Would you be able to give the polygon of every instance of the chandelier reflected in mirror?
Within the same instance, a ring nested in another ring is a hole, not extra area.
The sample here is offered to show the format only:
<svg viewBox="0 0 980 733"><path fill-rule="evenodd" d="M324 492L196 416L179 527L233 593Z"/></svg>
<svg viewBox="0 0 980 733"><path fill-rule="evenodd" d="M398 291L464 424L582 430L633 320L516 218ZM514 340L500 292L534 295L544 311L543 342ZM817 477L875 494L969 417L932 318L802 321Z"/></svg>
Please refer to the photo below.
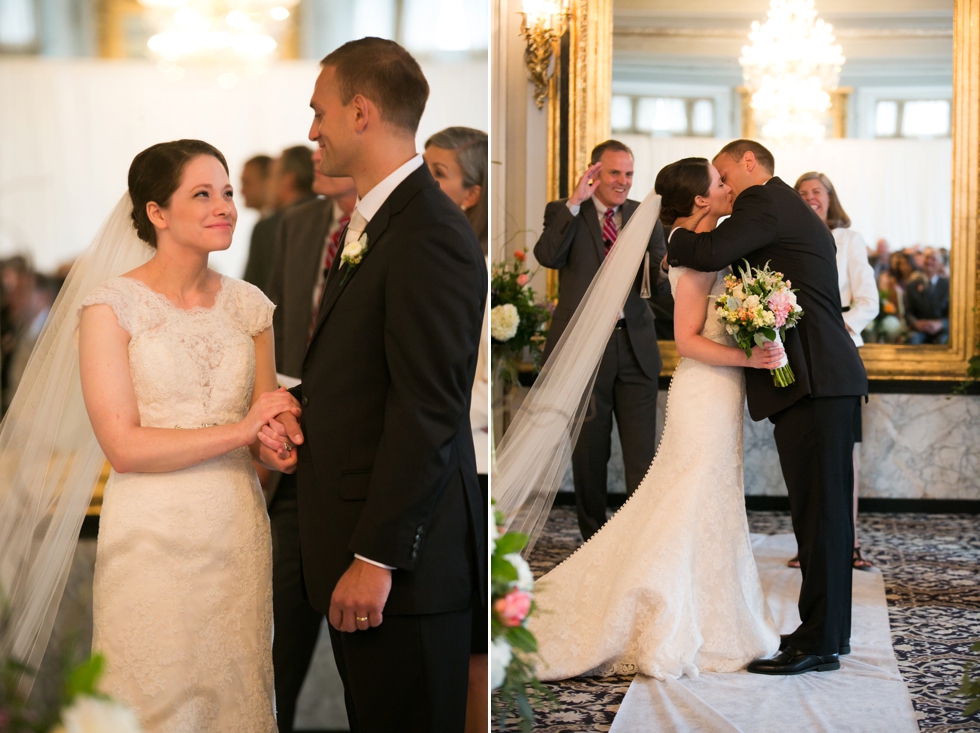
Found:
<svg viewBox="0 0 980 733"><path fill-rule="evenodd" d="M225 88L235 87L243 74L255 75L261 73L269 62L274 60L285 23L300 0L139 0L140 4L152 11L159 31L148 40L147 45L158 58L158 67L170 80L179 81L190 66L207 68L216 73L218 84Z"/></svg>
<svg viewBox="0 0 980 733"><path fill-rule="evenodd" d="M840 46L836 44L832 26L817 18L813 0L771 0L765 23L753 22L749 38L751 45L743 47L740 62L747 88L751 95L751 106L756 120L761 126L762 136L769 139L788 141L794 140L813 141L823 138L826 132L823 120L831 105L830 93L836 89L845 59Z"/></svg>

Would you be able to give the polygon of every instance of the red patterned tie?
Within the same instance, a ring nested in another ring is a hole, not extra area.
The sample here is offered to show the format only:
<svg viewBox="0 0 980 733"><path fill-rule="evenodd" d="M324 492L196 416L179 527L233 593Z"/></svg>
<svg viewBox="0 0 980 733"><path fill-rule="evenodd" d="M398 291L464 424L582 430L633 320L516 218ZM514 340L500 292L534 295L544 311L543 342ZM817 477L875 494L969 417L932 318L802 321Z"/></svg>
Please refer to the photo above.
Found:
<svg viewBox="0 0 980 733"><path fill-rule="evenodd" d="M341 237L350 220L350 215L344 215L339 221L337 230L333 234L325 258L323 268L325 272L329 270L338 251Z"/></svg>
<svg viewBox="0 0 980 733"><path fill-rule="evenodd" d="M345 215L338 221L338 226L331 236L324 258L322 273L322 277L319 278L315 287L315 295L313 312L308 334L308 343L311 340L319 308L319 304L325 287L326 277L339 249L340 240L350 220L350 215Z"/></svg>
<svg viewBox="0 0 980 733"><path fill-rule="evenodd" d="M614 219L615 212L613 208L607 208L605 212L602 228L602 233L605 249L605 255L608 255L617 238L618 234L616 225Z"/></svg>

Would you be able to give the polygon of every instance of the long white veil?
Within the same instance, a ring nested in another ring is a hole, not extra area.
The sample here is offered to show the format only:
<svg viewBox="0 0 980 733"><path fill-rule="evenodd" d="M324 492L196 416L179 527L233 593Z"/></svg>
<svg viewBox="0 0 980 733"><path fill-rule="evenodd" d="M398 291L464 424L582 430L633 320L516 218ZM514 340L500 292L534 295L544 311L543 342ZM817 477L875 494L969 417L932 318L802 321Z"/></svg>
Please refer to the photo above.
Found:
<svg viewBox="0 0 980 733"><path fill-rule="evenodd" d="M36 670L41 662L63 592L81 526L105 460L89 421L82 398L75 335L79 305L97 286L146 262L154 251L136 237L131 218L132 205L128 193L122 197L89 246L73 266L44 326L10 407L0 426L0 592L7 607L7 624L0 624L0 655L8 655ZM29 688L33 679L25 678L21 683Z"/></svg>
<svg viewBox="0 0 980 733"><path fill-rule="evenodd" d="M632 215L604 262L498 446L492 480L492 494L507 520L507 529L527 534L530 538L522 554L529 555L543 527L563 477L588 406L596 374L605 348L634 282L660 211L660 197L651 191Z"/></svg>

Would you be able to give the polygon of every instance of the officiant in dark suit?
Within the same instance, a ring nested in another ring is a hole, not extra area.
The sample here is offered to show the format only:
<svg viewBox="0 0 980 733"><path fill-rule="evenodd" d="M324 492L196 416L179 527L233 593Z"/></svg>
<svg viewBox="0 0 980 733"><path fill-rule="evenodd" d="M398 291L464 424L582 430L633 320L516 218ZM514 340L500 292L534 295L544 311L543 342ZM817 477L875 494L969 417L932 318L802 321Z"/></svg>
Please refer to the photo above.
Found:
<svg viewBox="0 0 980 733"><path fill-rule="evenodd" d="M315 117L309 137L322 149L321 173L354 178L358 201L326 281L310 343L302 364L302 385L292 390L303 406L302 430L283 413L284 433L263 433L263 458L272 447L289 453L298 444L298 516L304 587L312 607L329 617L333 650L344 686L351 731L453 732L464 729L472 607L487 603L487 528L477 476L469 410L488 287L486 265L477 237L462 211L441 191L415 149L415 135L429 92L419 64L397 43L367 37L341 46L323 59L311 102Z"/></svg>
<svg viewBox="0 0 980 733"><path fill-rule="evenodd" d="M342 235L357 200L353 178L327 178L314 167L313 192L320 197L298 204L283 213L277 236L268 295L276 306L273 318L277 372L299 379L327 273L339 250ZM273 540L273 598L275 633L273 643L277 720L280 733L292 733L297 700L307 673L318 638L323 615L311 606L303 591L297 501L296 475L274 473L269 479L267 489ZM318 148L313 154L314 165L319 166L321 152Z"/></svg>
<svg viewBox="0 0 980 733"><path fill-rule="evenodd" d="M658 221L649 239L648 250L601 361L586 417L573 452L572 463L579 528L584 539L589 539L606 522L607 466L611 451L612 418L615 413L622 447L627 493L635 491L653 460L656 449L656 416L658 379L662 363L657 341L654 315L645 298L666 280L659 265L666 252L663 228ZM610 139L592 149L591 164L568 199L550 202L546 207L543 230L533 250L538 263L559 271L559 300L552 319L545 348L545 358L550 355L616 239L639 204L627 198L633 178L633 156L628 146Z"/></svg>
<svg viewBox="0 0 980 733"><path fill-rule="evenodd" d="M749 672L780 675L839 668L839 655L850 651L853 526L852 515L854 421L860 398L868 394L866 371L842 317L834 240L827 226L794 189L775 176L773 155L757 142L739 139L725 146L712 162L735 197L731 216L711 232L694 234L699 216L669 234L668 264L711 272L731 266L744 268L743 257L754 267L769 266L790 281L804 312L798 326L787 331L785 352L796 378L792 385L777 388L765 370L745 369L748 407L753 420L771 420L790 505L803 577L799 603L801 625L783 639L781 650L774 658L752 661Z"/></svg>

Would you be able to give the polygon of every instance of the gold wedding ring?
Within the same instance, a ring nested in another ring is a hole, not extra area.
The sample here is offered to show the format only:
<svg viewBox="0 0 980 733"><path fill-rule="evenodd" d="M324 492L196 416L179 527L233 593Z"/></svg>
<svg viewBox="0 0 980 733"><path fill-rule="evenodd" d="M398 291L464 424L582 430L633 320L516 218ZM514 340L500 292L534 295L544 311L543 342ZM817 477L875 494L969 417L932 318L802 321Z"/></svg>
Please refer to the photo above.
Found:
<svg viewBox="0 0 980 733"><path fill-rule="evenodd" d="M356 621L368 621L369 619L370 618L366 617L355 616Z"/></svg>

